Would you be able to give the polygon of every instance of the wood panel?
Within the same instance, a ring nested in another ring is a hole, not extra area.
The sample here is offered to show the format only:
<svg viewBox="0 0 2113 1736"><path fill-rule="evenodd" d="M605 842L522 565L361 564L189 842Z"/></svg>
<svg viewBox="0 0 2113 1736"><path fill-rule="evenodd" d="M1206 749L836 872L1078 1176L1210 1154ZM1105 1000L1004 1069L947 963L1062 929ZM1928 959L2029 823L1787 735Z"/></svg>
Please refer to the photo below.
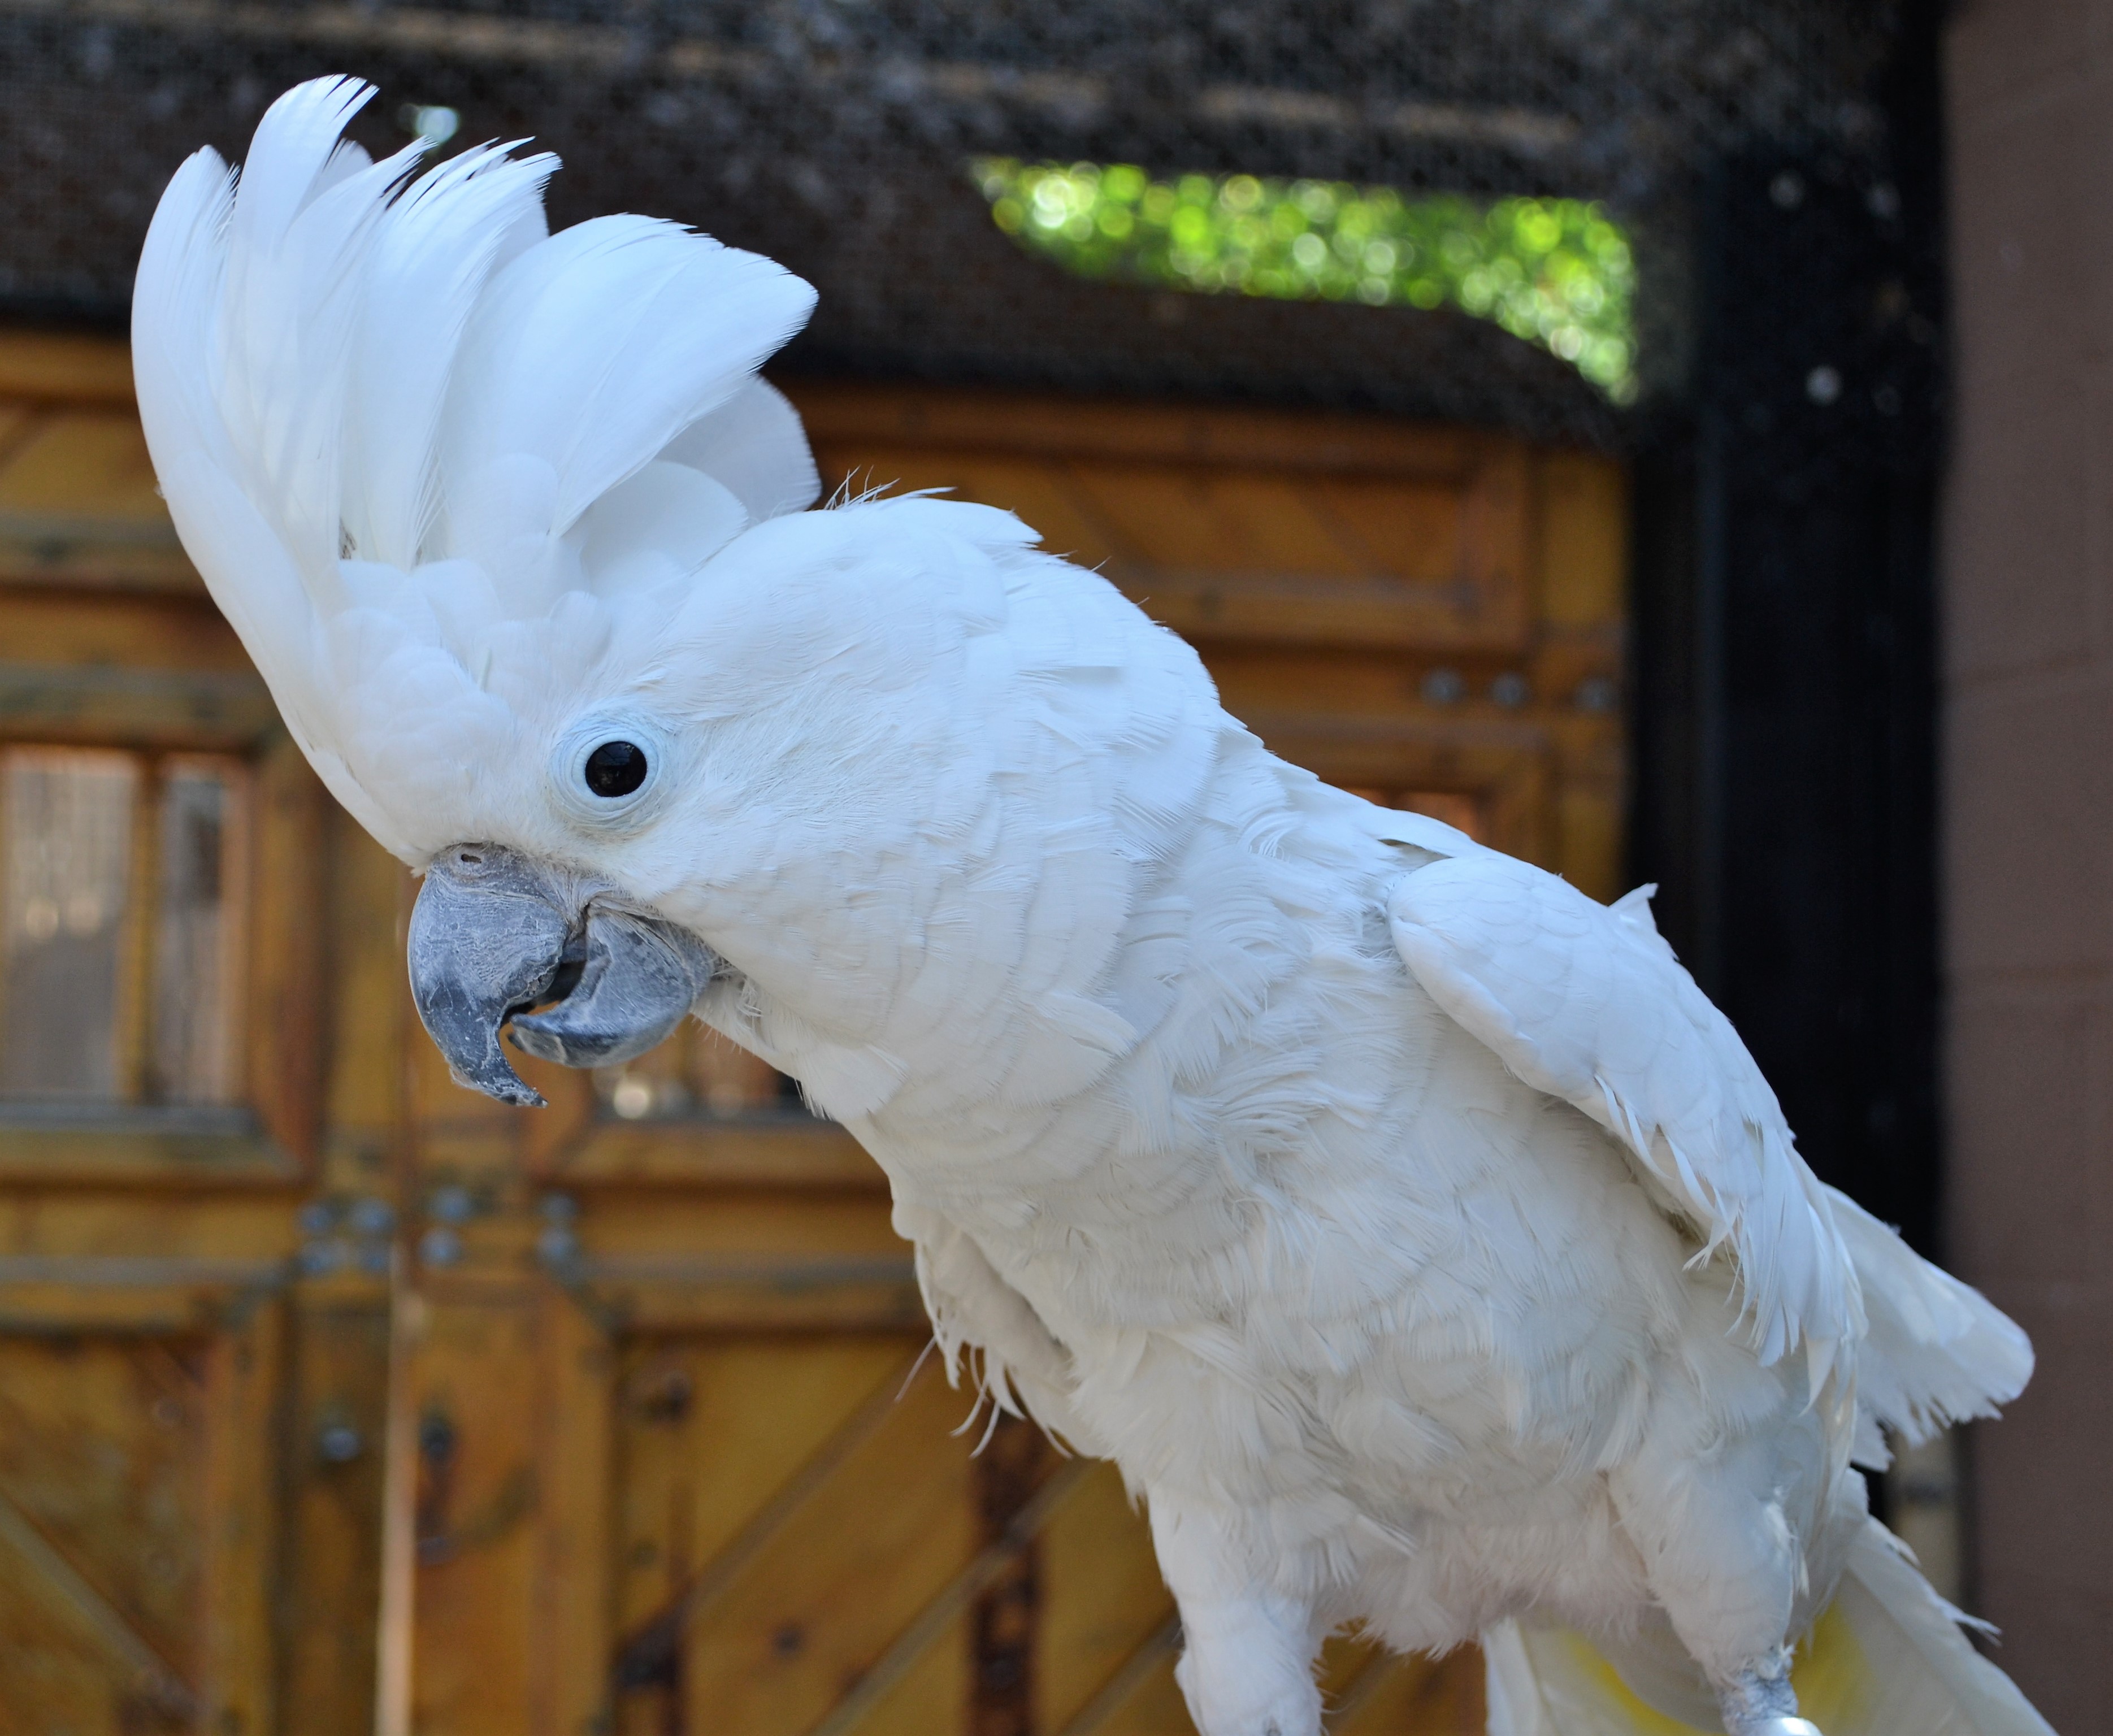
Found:
<svg viewBox="0 0 2113 1736"><path fill-rule="evenodd" d="M628 1574L625 1633L642 1635L664 1611L678 1613L657 1692L679 1702L678 1728L759 1736L817 1725L974 1554L967 1444L948 1436L968 1407L929 1367L903 1388L920 1341L908 1336L874 1342L638 1346L628 1361L623 1432L628 1510L639 1522L658 1501L664 1565ZM673 1487L650 1474L648 1434L666 1428L685 1379L696 1381L695 1431ZM934 1733L957 1727L963 1697L958 1644L939 1648L956 1679L925 1683L920 1699ZM794 1409L788 1435L741 1413L773 1409L782 1391ZM634 1679L643 1679L646 1650L634 1643L625 1656ZM640 1595L655 1582L669 1589L642 1608Z"/></svg>
<svg viewBox="0 0 2113 1736"><path fill-rule="evenodd" d="M320 1707L303 1729L372 1728L360 1670L313 1668L316 1656L372 1629L354 1571L332 1558L319 1578L351 1594L281 1601L325 1554L319 1482L337 1482L340 1542L372 1529L359 1504L359 1463L326 1461L297 1417L352 1396L363 1421L358 1338L316 1328L336 1317L302 1263L301 1198L319 1157L326 824L322 792L285 738L262 687L176 547L130 408L122 348L76 339L0 340L0 741L125 749L146 766L193 751L240 756L250 821L229 883L247 934L240 1102L181 1110L138 1103L66 1110L0 1103L0 1728L107 1736L163 1730L269 1736L289 1702ZM120 1080L139 1083L157 810L141 781Z"/></svg>
<svg viewBox="0 0 2113 1736"><path fill-rule="evenodd" d="M1197 415L1161 424L1157 444L1123 411L1065 423L1067 435L1102 427L1107 444L1049 439L1008 400L975 420L976 398L906 397L888 417L872 398L842 391L799 394L825 474L854 488L941 489L1019 511L1053 549L1104 571L1158 619L1186 634L1303 643L1508 651L1524 645L1531 628L1527 450L1502 437L1458 436L1420 444L1405 452L1383 432L1368 452L1342 440L1299 441L1311 419L1256 419L1278 436L1252 455L1213 457ZM942 400L952 413L934 434L930 409Z"/></svg>
<svg viewBox="0 0 2113 1736"><path fill-rule="evenodd" d="M304 1281L291 1298L290 1388L284 1419L285 1507L278 1573L280 1666L285 1706L302 1708L297 1728L306 1736L372 1736L381 1571L380 1534L388 1387L389 1312L385 1284L372 1277L335 1276Z"/></svg>
<svg viewBox="0 0 2113 1736"><path fill-rule="evenodd" d="M0 1709L12 1728L119 1725L130 1716L162 1728L187 1725L202 1675L203 1637L194 1615L203 1588L205 1531L203 1345L199 1341L16 1338L0 1344L0 1543L9 1560L0 1578L0 1628L7 1655L22 1663L0 1679Z"/></svg>
<svg viewBox="0 0 2113 1736"><path fill-rule="evenodd" d="M152 467L137 419L129 403L84 404L76 399L25 397L0 401L0 579L18 586L55 587L70 594L89 589L150 590L196 597L203 592L155 491ZM0 382L11 375L23 386L53 386L62 368L58 357L42 369L12 370L0 355Z"/></svg>

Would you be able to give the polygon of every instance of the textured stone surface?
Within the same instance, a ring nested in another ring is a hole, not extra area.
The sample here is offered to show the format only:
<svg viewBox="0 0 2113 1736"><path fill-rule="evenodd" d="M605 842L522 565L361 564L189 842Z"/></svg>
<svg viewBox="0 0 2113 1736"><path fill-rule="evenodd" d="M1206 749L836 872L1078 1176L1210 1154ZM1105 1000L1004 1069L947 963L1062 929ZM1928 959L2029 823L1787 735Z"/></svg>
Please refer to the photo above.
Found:
<svg viewBox="0 0 2113 1736"><path fill-rule="evenodd" d="M2106 502L2112 470L2113 214L2099 191L2113 134L2113 7L2072 0L1966 0L1951 18L1948 43L1957 402L1944 528L1945 856L1951 1253L1955 1264L2032 1332L2040 1357L2034 1386L2002 1423L1977 1428L1973 1443L1978 1609L2006 1631L2001 1660L2058 1729L2081 1734L2113 1729L2113 1546L2103 1487L2113 1414L2106 1370L2113 1350L2113 567Z"/></svg>

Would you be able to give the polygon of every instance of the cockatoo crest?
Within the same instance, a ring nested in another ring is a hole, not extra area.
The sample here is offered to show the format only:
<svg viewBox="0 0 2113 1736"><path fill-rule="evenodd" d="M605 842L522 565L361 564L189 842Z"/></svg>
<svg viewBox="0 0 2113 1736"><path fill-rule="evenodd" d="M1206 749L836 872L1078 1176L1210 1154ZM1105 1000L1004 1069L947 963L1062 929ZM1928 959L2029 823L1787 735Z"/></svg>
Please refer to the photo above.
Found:
<svg viewBox="0 0 2113 1736"><path fill-rule="evenodd" d="M796 413L755 372L810 316L813 290L771 262L663 221L614 215L548 234L541 190L557 160L486 144L417 175L422 143L377 164L341 132L374 92L361 81L330 78L294 88L267 112L239 179L209 148L180 167L153 218L138 273L133 327L140 414L183 543L256 660L302 747L336 797L376 838L415 866L452 840L518 831L523 806L510 780L578 745L590 711L620 706L657 673L645 635L678 606L702 564L754 523L812 503L819 479Z"/></svg>

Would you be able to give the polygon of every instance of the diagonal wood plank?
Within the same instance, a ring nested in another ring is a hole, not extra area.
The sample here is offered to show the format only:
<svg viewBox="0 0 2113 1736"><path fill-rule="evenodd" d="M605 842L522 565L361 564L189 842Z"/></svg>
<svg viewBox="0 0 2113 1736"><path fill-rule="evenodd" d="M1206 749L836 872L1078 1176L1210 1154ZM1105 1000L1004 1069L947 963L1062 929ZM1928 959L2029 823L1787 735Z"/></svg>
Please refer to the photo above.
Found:
<svg viewBox="0 0 2113 1736"><path fill-rule="evenodd" d="M198 1710L197 1695L136 1630L3 1494L0 1492L0 1541L33 1575L98 1641L128 1676L169 1712L189 1720Z"/></svg>
<svg viewBox="0 0 2113 1736"><path fill-rule="evenodd" d="M614 1683L618 1690L660 1679L669 1670L693 1630L802 1510L894 1414L907 1382L920 1367L922 1355L901 1359L801 1462L793 1473L761 1503L734 1534L694 1572L685 1588L619 1645L612 1668Z"/></svg>
<svg viewBox="0 0 2113 1736"><path fill-rule="evenodd" d="M1074 1459L1053 1474L1021 1508L998 1539L983 1549L930 1601L826 1717L813 1727L809 1736L850 1736L944 1634L958 1622L974 1597L993 1583L1081 1484L1092 1468L1092 1461Z"/></svg>
<svg viewBox="0 0 2113 1736"><path fill-rule="evenodd" d="M928 1365L855 1451L818 1486L721 1594L708 1619L695 1624L679 1659L677 1698L692 1726L712 1728L715 1736L791 1736L821 1721L978 1552L971 1441L959 1437L964 1400ZM967 1706L966 1642L932 1648L913 1683L929 1736L958 1729ZM737 1452L769 1451L765 1437L741 1450L730 1441L705 1484L741 1473ZM750 1387L751 1402L768 1400L768 1388Z"/></svg>
<svg viewBox="0 0 2113 1736"><path fill-rule="evenodd" d="M1177 1615L1171 1616L1144 1639L1057 1733L1057 1736L1098 1736L1147 1682L1171 1664L1180 1650L1182 1629Z"/></svg>

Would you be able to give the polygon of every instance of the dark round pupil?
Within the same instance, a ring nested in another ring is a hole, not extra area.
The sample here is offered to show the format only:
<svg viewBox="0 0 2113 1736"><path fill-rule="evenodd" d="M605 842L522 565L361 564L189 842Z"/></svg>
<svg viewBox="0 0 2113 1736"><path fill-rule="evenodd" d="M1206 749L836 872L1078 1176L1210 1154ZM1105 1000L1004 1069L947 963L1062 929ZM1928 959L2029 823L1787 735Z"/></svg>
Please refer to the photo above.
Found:
<svg viewBox="0 0 2113 1736"><path fill-rule="evenodd" d="M585 769L586 781L591 792L600 797L614 798L632 793L641 786L648 770L647 758L642 748L628 741L610 741L598 746L587 758Z"/></svg>

